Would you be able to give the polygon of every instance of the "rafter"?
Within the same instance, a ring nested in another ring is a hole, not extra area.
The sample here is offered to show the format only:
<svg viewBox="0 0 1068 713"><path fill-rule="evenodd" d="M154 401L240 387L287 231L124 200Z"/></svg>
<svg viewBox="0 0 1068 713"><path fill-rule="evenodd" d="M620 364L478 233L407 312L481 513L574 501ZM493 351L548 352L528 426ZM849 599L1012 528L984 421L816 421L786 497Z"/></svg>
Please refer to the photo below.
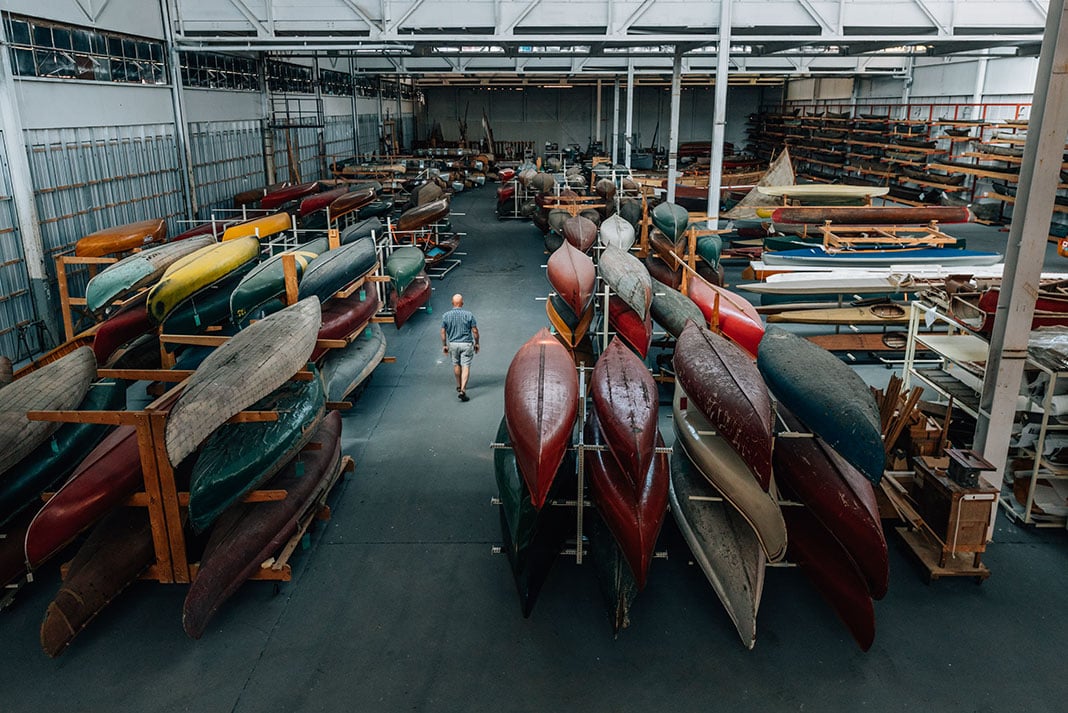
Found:
<svg viewBox="0 0 1068 713"><path fill-rule="evenodd" d="M938 30L939 34L951 34L950 29L939 20L929 8L924 0L912 0L934 26Z"/></svg>
<svg viewBox="0 0 1068 713"><path fill-rule="evenodd" d="M649 8L653 4L654 0L644 0L640 6L618 27L614 29L616 34L625 34L628 30Z"/></svg>
<svg viewBox="0 0 1068 713"><path fill-rule="evenodd" d="M359 6L355 0L341 0L341 2L369 26L372 30L376 30L379 34L384 30L383 25L373 19Z"/></svg>
<svg viewBox="0 0 1068 713"><path fill-rule="evenodd" d="M502 33L508 35L513 34L516 26L521 23L540 2L542 0L531 0L520 12L504 29Z"/></svg>
<svg viewBox="0 0 1068 713"><path fill-rule="evenodd" d="M397 31L410 16L422 6L425 0L415 0L406 11L402 14L400 18L389 24L385 33L395 35Z"/></svg>
<svg viewBox="0 0 1068 713"><path fill-rule="evenodd" d="M821 27L824 33L831 34L837 34L835 30L819 12L814 7L809 0L798 0L798 2L809 16Z"/></svg>
<svg viewBox="0 0 1068 713"><path fill-rule="evenodd" d="M268 27L257 17L253 13L241 0L229 0L230 4L234 7L252 24L256 27L258 36L268 36L271 34Z"/></svg>

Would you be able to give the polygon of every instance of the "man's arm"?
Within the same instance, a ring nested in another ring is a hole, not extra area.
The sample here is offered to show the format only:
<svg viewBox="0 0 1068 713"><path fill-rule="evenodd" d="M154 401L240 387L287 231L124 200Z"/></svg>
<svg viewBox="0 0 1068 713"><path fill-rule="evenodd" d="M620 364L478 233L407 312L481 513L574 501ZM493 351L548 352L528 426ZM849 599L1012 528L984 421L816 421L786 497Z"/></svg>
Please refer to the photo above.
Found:
<svg viewBox="0 0 1068 713"><path fill-rule="evenodd" d="M443 326L440 331L442 341L443 349L443 353L448 353L448 349L446 331Z"/></svg>
<svg viewBox="0 0 1068 713"><path fill-rule="evenodd" d="M476 352L479 351L480 346L479 343L480 340L479 333L477 326L472 326L472 332L474 339L474 348Z"/></svg>

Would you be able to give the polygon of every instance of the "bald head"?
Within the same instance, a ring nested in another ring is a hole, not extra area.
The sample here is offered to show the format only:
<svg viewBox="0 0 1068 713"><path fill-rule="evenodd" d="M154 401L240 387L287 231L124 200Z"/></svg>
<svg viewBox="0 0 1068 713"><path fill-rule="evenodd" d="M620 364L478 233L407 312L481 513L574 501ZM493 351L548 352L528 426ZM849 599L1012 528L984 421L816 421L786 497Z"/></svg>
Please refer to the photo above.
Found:
<svg viewBox="0 0 1068 713"><path fill-rule="evenodd" d="M462 307L464 303L463 296L459 293L455 293L452 298L452 303L453 307Z"/></svg>

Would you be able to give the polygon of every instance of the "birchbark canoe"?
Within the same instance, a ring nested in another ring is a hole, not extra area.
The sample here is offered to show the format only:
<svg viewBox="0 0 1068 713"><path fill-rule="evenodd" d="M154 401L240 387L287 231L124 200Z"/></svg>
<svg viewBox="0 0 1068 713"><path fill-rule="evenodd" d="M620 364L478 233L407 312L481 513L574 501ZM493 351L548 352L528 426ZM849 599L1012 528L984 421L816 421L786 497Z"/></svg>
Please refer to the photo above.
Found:
<svg viewBox="0 0 1068 713"><path fill-rule="evenodd" d="M317 339L344 339L366 324L379 311L380 303L377 291L371 287L366 287L343 299L332 299L322 306L322 324ZM310 357L310 361L318 361L329 349L317 346Z"/></svg>
<svg viewBox="0 0 1068 713"><path fill-rule="evenodd" d="M781 437L777 440L773 459L777 483L804 505L839 543L853 561L864 578L869 593L873 599L881 599L887 592L889 573L888 553L875 494L871 482L818 438ZM778 413L791 432L803 431L801 424L783 406Z"/></svg>
<svg viewBox="0 0 1068 713"><path fill-rule="evenodd" d="M696 562L701 568L734 625L745 647L752 650L756 641L756 621L762 596L767 561L759 540L752 527L693 466L680 443L675 443L670 459L670 503L673 516Z"/></svg>
<svg viewBox="0 0 1068 713"><path fill-rule="evenodd" d="M372 188L357 188L334 199L328 206L329 218L330 222L335 222L342 217L363 208L373 202L376 198L376 190Z"/></svg>
<svg viewBox="0 0 1068 713"><path fill-rule="evenodd" d="M348 186L343 186L311 195L301 200L297 213L299 217L303 218L313 213L324 210L336 201L344 196L348 193Z"/></svg>
<svg viewBox="0 0 1068 713"><path fill-rule="evenodd" d="M652 342L652 313L651 309L643 321L618 295L610 295L608 305L608 318L611 326L622 340L633 349L644 359L647 355Z"/></svg>
<svg viewBox="0 0 1068 713"><path fill-rule="evenodd" d="M629 253L614 247L607 247L602 252L598 265L598 269L602 277L617 295L622 299L644 320L648 312L652 297L652 279L642 262Z"/></svg>
<svg viewBox="0 0 1068 713"><path fill-rule="evenodd" d="M925 224L934 221L945 224L967 223L971 217L967 206L933 206L915 207L881 206L835 207L812 206L810 207L781 207L774 210L771 215L772 222L790 224L811 224L820 225L827 221L841 225L906 225Z"/></svg>
<svg viewBox="0 0 1068 713"><path fill-rule="evenodd" d="M431 296L432 290L429 277L422 271L412 281L404 293L398 296L395 291L391 291L394 311L394 324L398 330L422 307L427 304Z"/></svg>
<svg viewBox="0 0 1068 713"><path fill-rule="evenodd" d="M726 339L690 321L677 340L673 361L677 381L690 397L692 402L747 464L763 490L768 491L771 482L773 433L774 419L770 394L755 364L743 350Z"/></svg>
<svg viewBox="0 0 1068 713"><path fill-rule="evenodd" d="M384 357L386 349L386 339L379 324L371 324L346 347L329 351L322 363L322 373L328 401L333 402L343 401L368 378Z"/></svg>
<svg viewBox="0 0 1068 713"><path fill-rule="evenodd" d="M570 306L558 295L550 295L546 301L546 311L550 323L556 331L558 336L572 349L578 346L588 332L592 319L594 311L592 300L580 315L576 315Z"/></svg>
<svg viewBox="0 0 1068 713"><path fill-rule="evenodd" d="M621 471L637 487L642 483L648 472L658 434L658 391L657 386L645 364L623 345L619 339L613 338L600 356L589 380L592 401L599 414L600 431Z"/></svg>
<svg viewBox="0 0 1068 713"><path fill-rule="evenodd" d="M865 582L847 553L814 515L804 508L786 508L785 514L790 541L789 552L790 561L796 563L824 599L834 610L863 651L869 650L874 640L875 632L874 607Z"/></svg>
<svg viewBox="0 0 1068 713"><path fill-rule="evenodd" d="M867 385L855 371L829 352L798 336L773 326L760 344L757 365L767 384L778 400L810 430L820 436L847 461L857 468L874 484L878 484L885 468L885 454L881 434L881 423L878 409Z"/></svg>
<svg viewBox="0 0 1068 713"><path fill-rule="evenodd" d="M195 640L201 638L211 620L226 601L270 558L277 553L297 531L301 520L323 499L338 477L341 463L341 417L339 412L331 411L311 434L311 441L321 445L317 449L303 450L285 464L283 469L271 480L268 487L287 491L283 501L237 505L222 515L212 529L195 578L187 593L183 606L182 623L186 634Z"/></svg>
<svg viewBox="0 0 1068 713"><path fill-rule="evenodd" d="M4 475L57 431L61 423L49 421L29 421L26 416L27 412L38 410L68 410L76 408L83 400L96 374L96 361L91 347L83 346L57 360L25 375L0 388L0 478Z"/></svg>
<svg viewBox="0 0 1068 713"><path fill-rule="evenodd" d="M325 396L323 383L317 372L310 381L289 381L254 404L252 410L277 411L278 417L276 421L225 424L217 429L205 440L191 471L188 508L189 522L195 532L203 532L226 510L276 473L305 446L325 414Z"/></svg>
<svg viewBox="0 0 1068 713"><path fill-rule="evenodd" d="M590 257L566 241L551 254L547 262L547 277L552 287L569 306L575 314L583 314L590 305L595 287L596 277L596 267Z"/></svg>
<svg viewBox="0 0 1068 713"><path fill-rule="evenodd" d="M98 365L108 364L112 356L124 345L150 332L154 325L148 314L146 306L147 292L126 304L100 324L93 337L92 347Z"/></svg>
<svg viewBox="0 0 1068 713"><path fill-rule="evenodd" d="M329 249L327 238L320 238L281 252L260 263L245 275L230 294L230 313L233 320L238 323L270 301L275 300L285 295L285 281L283 259L285 255L293 255L294 259L296 277L299 281L306 271L310 263Z"/></svg>
<svg viewBox="0 0 1068 713"><path fill-rule="evenodd" d="M48 441L41 444L0 478L0 529L22 510L39 503L40 493L65 480L92 449L96 447L112 428L108 425L83 423L63 423ZM77 407L78 411L125 410L127 382L113 380L97 382L90 385L85 396Z"/></svg>
<svg viewBox="0 0 1068 713"><path fill-rule="evenodd" d="M363 277L377 266L377 256L373 238L362 238L356 241L322 253L312 260L304 271L299 284L298 298L302 300L315 295L324 303L345 286Z"/></svg>
<svg viewBox="0 0 1068 713"><path fill-rule="evenodd" d="M162 323L175 308L194 294L212 284L222 280L242 267L248 266L259 257L260 249L259 241L251 236L209 246L188 255L173 263L166 271L158 283L149 290L147 301L148 314L156 324Z"/></svg>
<svg viewBox="0 0 1068 713"><path fill-rule="evenodd" d="M889 324L900 325L909 323L909 308L895 302L884 302L867 306L796 310L788 310L767 316L767 323L792 323L838 325L880 325Z"/></svg>
<svg viewBox="0 0 1068 713"><path fill-rule="evenodd" d="M132 250L156 243L165 242L167 231L166 222L161 219L151 219L123 225L115 226L92 233L79 239L75 245L75 256L80 257L100 257L128 252Z"/></svg>
<svg viewBox="0 0 1068 713"><path fill-rule="evenodd" d="M622 467L614 452L587 450L585 466L589 477L590 496L615 539L629 566L639 592L645 586L657 539L666 514L670 478L667 454L654 454L650 447L648 465L642 472L627 472L626 467ZM596 405L585 426L586 442L598 446L607 445L612 448L606 429L611 430L609 425L614 419L609 415L602 415ZM663 447L663 440L654 422L646 428L653 434L652 447ZM653 401L655 405L655 384L650 377L654 390ZM596 368L600 368L603 356Z"/></svg>
<svg viewBox="0 0 1068 713"><path fill-rule="evenodd" d="M657 205L652 211L652 223L673 243L680 239L689 226L689 214L686 209L676 204L665 201Z"/></svg>
<svg viewBox="0 0 1068 713"><path fill-rule="evenodd" d="M225 242L247 237L253 237L259 240L272 236L284 231L289 230L293 227L292 218L288 213L281 212L254 219L228 227L224 232L221 241Z"/></svg>
<svg viewBox="0 0 1068 713"><path fill-rule="evenodd" d="M189 378L166 423L165 438L167 453L173 464L178 465L215 431L234 415L277 389L306 364L313 350L321 322L320 304L317 298L308 298L252 324L215 350Z"/></svg>
<svg viewBox="0 0 1068 713"><path fill-rule="evenodd" d="M588 520L588 536L590 556L615 635L630 625L630 611L638 592L638 586L630 567L609 528L600 515L596 514Z"/></svg>
<svg viewBox="0 0 1068 713"><path fill-rule="evenodd" d="M752 355L756 356L759 345L764 335L764 327L760 316L749 302L742 297L726 289L709 283L701 279L690 279L688 283L688 296L701 310L708 324L717 325L721 332ZM718 296L718 316L717 313L717 294Z"/></svg>
<svg viewBox="0 0 1068 713"><path fill-rule="evenodd" d="M597 239L598 231L597 225L590 219L581 215L576 215L565 220L560 231L566 241L584 253L588 253L593 246Z"/></svg>
<svg viewBox="0 0 1068 713"><path fill-rule="evenodd" d="M677 380L673 403L674 425L677 439L691 462L753 528L768 559L774 562L781 560L786 554L787 534L782 512L776 499L761 488L757 478L727 440L716 432L715 428L694 404L690 403L681 385Z"/></svg>
<svg viewBox="0 0 1068 713"><path fill-rule="evenodd" d="M339 236L341 245L345 245L360 239L382 234L385 229L385 225L376 217L369 217L352 224L341 231Z"/></svg>
<svg viewBox="0 0 1068 713"><path fill-rule="evenodd" d="M52 658L59 656L80 632L116 597L154 561L155 555L151 528L146 510L142 508L118 508L95 527L70 563L66 578L52 602L48 605L40 630L41 645L45 653Z"/></svg>
<svg viewBox="0 0 1068 713"><path fill-rule="evenodd" d="M653 284L653 293L650 311L654 320L670 334L676 338L680 336L686 325L687 320L691 320L701 326L708 326L700 309L694 302L677 290L665 284L654 279Z"/></svg>
<svg viewBox="0 0 1068 713"><path fill-rule="evenodd" d="M418 274L425 269L425 254L416 246L403 246L395 249L386 259L385 270L391 279L394 288L399 295L403 295L405 291Z"/></svg>
<svg viewBox="0 0 1068 713"><path fill-rule="evenodd" d="M625 251L629 251L636 241L636 231L631 224L617 214L613 214L602 223L599 229L599 240L603 247L614 246Z"/></svg>
<svg viewBox="0 0 1068 713"><path fill-rule="evenodd" d="M543 328L520 348L511 362L505 380L505 410L510 438L520 470L529 490L534 508L541 510L557 472L570 445L578 410L578 377L570 353L548 330Z"/></svg>
<svg viewBox="0 0 1068 713"><path fill-rule="evenodd" d="M762 261L767 265L827 266L845 268L884 267L904 265L981 266L997 265L1004 259L998 252L951 248L890 248L874 250L851 250L835 252L828 252L821 246L771 252L766 250L762 255Z"/></svg>
<svg viewBox="0 0 1068 713"><path fill-rule="evenodd" d="M398 218L394 225L395 231L402 232L418 230L441 220L448 216L450 209L448 198L442 198L407 210Z"/></svg>
<svg viewBox="0 0 1068 713"><path fill-rule="evenodd" d="M98 312L106 308L119 298L136 290L154 283L161 277L169 266L179 259L200 249L216 243L213 236L200 236L147 249L129 256L105 268L87 283L85 292L86 306L91 312Z"/></svg>
<svg viewBox="0 0 1068 713"><path fill-rule="evenodd" d="M318 181L310 182L286 186L267 193L260 199L260 208L267 210L277 208L289 202L298 200L304 198L320 191L321 187Z"/></svg>

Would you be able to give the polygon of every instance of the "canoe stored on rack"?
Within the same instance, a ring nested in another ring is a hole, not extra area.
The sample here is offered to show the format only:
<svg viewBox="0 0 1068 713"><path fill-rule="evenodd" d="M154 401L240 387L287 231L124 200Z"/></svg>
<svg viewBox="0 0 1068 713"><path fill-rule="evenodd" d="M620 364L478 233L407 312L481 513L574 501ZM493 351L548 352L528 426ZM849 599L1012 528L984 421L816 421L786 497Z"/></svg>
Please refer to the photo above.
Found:
<svg viewBox="0 0 1068 713"><path fill-rule="evenodd" d="M293 185L289 185L267 193L260 200L260 208L267 210L277 208L289 202L304 198L320 191L322 187L318 181L309 182Z"/></svg>
<svg viewBox="0 0 1068 713"><path fill-rule="evenodd" d="M198 334L216 326L221 328L229 335L237 329L231 321L230 300L233 291L243 278L255 265L253 260L235 270L223 278L194 293L168 314L161 326L161 332L165 334ZM164 347L170 351L174 347L168 344ZM276 310L283 306L279 303Z"/></svg>
<svg viewBox="0 0 1068 713"><path fill-rule="evenodd" d="M575 314L583 314L589 306L592 299L596 280L596 268L591 258L568 242L564 242L558 249L551 254L547 262L547 277L553 288L570 307Z"/></svg>
<svg viewBox="0 0 1068 713"><path fill-rule="evenodd" d="M255 237L258 241L290 229L293 227L291 215L283 212L269 215L254 219L228 227L224 232L221 240L224 242L239 239L245 237Z"/></svg>
<svg viewBox="0 0 1068 713"><path fill-rule="evenodd" d="M701 310L694 302L677 290L661 282L654 280L651 312L653 319L670 334L677 338L682 332L686 325L687 320L692 320L703 327L707 325Z"/></svg>
<svg viewBox="0 0 1068 713"><path fill-rule="evenodd" d="M333 402L343 401L354 390L367 379L384 357L386 348L386 339L379 324L371 324L347 346L343 348L330 350L322 361L322 374L328 401Z"/></svg>
<svg viewBox="0 0 1068 713"><path fill-rule="evenodd" d="M75 243L75 256L80 257L99 257L127 252L153 244L165 242L167 231L166 222L161 219L151 219L123 225L115 226L98 231L81 238Z"/></svg>
<svg viewBox="0 0 1068 713"><path fill-rule="evenodd" d="M147 312L146 306L147 292L132 299L100 324L93 337L92 347L98 365L106 365L121 347L150 332L153 328L153 324Z"/></svg>
<svg viewBox="0 0 1068 713"><path fill-rule="evenodd" d="M567 211L562 209L551 209L548 213L546 217L548 225L551 230L562 238L563 234L563 226L565 222L571 218L571 214Z"/></svg>
<svg viewBox="0 0 1068 713"><path fill-rule="evenodd" d="M448 198L441 198L410 209L401 214L393 226L397 232L404 232L418 230L441 220L448 216L450 208Z"/></svg>
<svg viewBox="0 0 1068 713"><path fill-rule="evenodd" d="M409 202L409 208L413 208L427 204L438 200L442 198L444 194L443 188L435 180L431 179L411 190Z"/></svg>
<svg viewBox="0 0 1068 713"><path fill-rule="evenodd" d="M424 272L420 272L409 284L405 292L398 297L395 290L390 290L390 296L394 312L394 324L398 330L422 307L427 304L431 296L432 290L429 277Z"/></svg>
<svg viewBox="0 0 1068 713"><path fill-rule="evenodd" d="M906 225L925 224L934 221L945 224L956 223L964 223L970 221L970 214L966 206L933 206L915 207L893 206L810 206L789 207L777 207L771 214L771 222L790 224L822 224L828 221L841 225Z"/></svg>
<svg viewBox="0 0 1068 713"><path fill-rule="evenodd" d="M575 215L564 221L561 232L565 240L584 253L588 253L597 240L598 228L597 224L583 215Z"/></svg>
<svg viewBox="0 0 1068 713"><path fill-rule="evenodd" d="M357 214L358 219L363 220L373 217L378 217L390 214L393 210L394 206L394 202L392 198L379 198L369 203L358 209Z"/></svg>
<svg viewBox="0 0 1068 713"><path fill-rule="evenodd" d="M310 195L301 200L297 213L302 218L318 211L322 211L339 199L345 196L348 192L348 186L347 185Z"/></svg>
<svg viewBox="0 0 1068 713"><path fill-rule="evenodd" d="M588 520L589 555L608 611L615 635L630 625L630 611L639 589L631 569L615 538L601 516L595 512Z"/></svg>
<svg viewBox="0 0 1068 713"><path fill-rule="evenodd" d="M680 239L689 226L689 213L684 207L666 201L657 205L652 211L652 222L672 243Z"/></svg>
<svg viewBox="0 0 1068 713"><path fill-rule="evenodd" d="M642 319L617 295L613 294L609 296L608 311L608 318L610 324L620 337L644 359L647 355L651 345L653 333L652 326L652 310Z"/></svg>
<svg viewBox="0 0 1068 713"><path fill-rule="evenodd" d="M765 265L785 265L826 266L846 268L881 267L904 265L982 266L996 265L1004 259L1001 253L955 248L920 247L916 248L888 248L873 250L842 250L831 252L820 246L777 251L766 251L761 255Z"/></svg>
<svg viewBox="0 0 1068 713"><path fill-rule="evenodd" d="M356 222L343 229L340 233L340 241L341 245L345 245L360 239L377 235L381 235L385 226L379 218L375 217L370 217Z"/></svg>
<svg viewBox="0 0 1068 713"><path fill-rule="evenodd" d="M759 194L776 197L788 197L802 199L826 198L830 199L853 198L866 198L882 196L889 192L889 188L882 186L872 186L829 184L796 184L781 186L759 186L755 187Z"/></svg>
<svg viewBox="0 0 1068 713"><path fill-rule="evenodd" d="M603 247L614 246L627 252L634 245L636 238L636 231L630 223L617 214L613 214L603 221L599 228L599 240Z"/></svg>
<svg viewBox="0 0 1068 713"><path fill-rule="evenodd" d="M900 325L909 323L909 306L888 301L866 306L840 307L821 309L787 310L767 316L767 323L792 323L838 325Z"/></svg>
<svg viewBox="0 0 1068 713"><path fill-rule="evenodd" d="M652 279L642 262L628 252L615 247L608 247L603 250L598 265L598 269L602 277L617 295L622 299L644 320L648 312L652 296Z"/></svg>
<svg viewBox="0 0 1068 713"><path fill-rule="evenodd" d="M259 256L260 244L254 237L245 237L205 247L174 262L166 271L158 283L150 289L147 299L148 313L158 325L180 304L197 292L227 277L242 267L250 266Z"/></svg>
<svg viewBox="0 0 1068 713"><path fill-rule="evenodd" d="M361 209L375 200L376 196L376 189L370 188L358 188L336 198L328 206L329 217L332 222L348 214Z"/></svg>
<svg viewBox="0 0 1068 713"><path fill-rule="evenodd" d="M701 235L696 238L695 250L697 255L706 262L715 268L718 268L722 252L722 238L717 234Z"/></svg>
<svg viewBox="0 0 1068 713"><path fill-rule="evenodd" d="M425 269L425 255L420 248L413 246L403 246L395 249L386 259L385 270L387 274L391 279L394 288L399 295L403 295L408 287L418 274Z"/></svg>
<svg viewBox="0 0 1068 713"><path fill-rule="evenodd" d="M656 383L642 361L623 345L619 339L613 338L598 360L590 378L590 389L593 403L599 414L600 432L622 472L637 487L643 482L648 472L658 434L658 391Z"/></svg>
<svg viewBox="0 0 1068 713"><path fill-rule="evenodd" d="M230 295L230 312L233 320L238 323L270 301L277 300L285 294L285 281L283 259L284 255L292 255L294 259L296 278L299 280L311 262L329 249L328 238L319 238L307 243L276 254L257 265L243 277Z"/></svg>
<svg viewBox="0 0 1068 713"><path fill-rule="evenodd" d="M87 282L85 294L86 306L90 311L97 312L104 309L117 299L135 290L152 284L158 280L169 266L179 259L200 249L215 243L214 236L200 236L143 250L108 266Z"/></svg>
<svg viewBox="0 0 1068 713"><path fill-rule="evenodd" d="M316 295L324 304L336 293L347 285L365 276L377 266L377 257L373 238L362 238L353 242L322 253L310 262L304 271L299 284L299 300Z"/></svg>
<svg viewBox="0 0 1068 713"><path fill-rule="evenodd" d="M587 334L591 323L594 311L592 300L588 303L586 310L580 315L576 315L568 303L559 294L550 294L546 302L546 311L550 324L567 346L575 349Z"/></svg>
<svg viewBox="0 0 1068 713"><path fill-rule="evenodd" d="M688 281L688 296L702 311L706 323L718 326L719 331L754 356L764 334L763 322L753 306L744 298L727 289L709 283L702 279L693 278Z"/></svg>
<svg viewBox="0 0 1068 713"><path fill-rule="evenodd" d="M322 307L322 324L317 339L344 339L369 321L377 312L380 306L377 290L372 287L366 287L355 292L347 298L336 298L329 301ZM317 346L311 356L309 361L317 361L329 350Z"/></svg>

